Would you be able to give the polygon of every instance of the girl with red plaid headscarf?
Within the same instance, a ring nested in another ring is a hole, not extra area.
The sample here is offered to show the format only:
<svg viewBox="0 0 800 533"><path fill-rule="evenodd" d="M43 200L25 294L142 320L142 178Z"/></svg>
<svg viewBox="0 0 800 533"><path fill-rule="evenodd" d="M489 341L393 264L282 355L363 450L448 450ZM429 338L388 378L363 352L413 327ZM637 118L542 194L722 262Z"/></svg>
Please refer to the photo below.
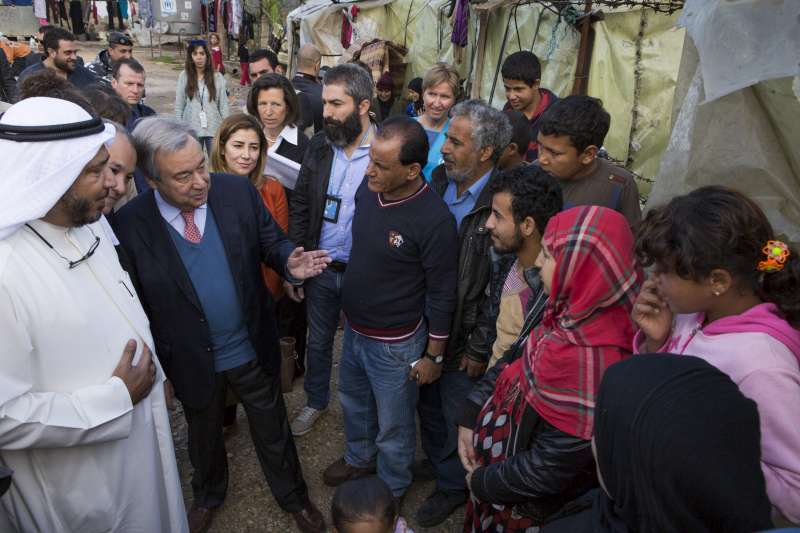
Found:
<svg viewBox="0 0 800 533"><path fill-rule="evenodd" d="M467 472L467 480L471 493L464 526L464 532L524 532L543 523L570 502L596 484L594 463L590 443L596 394L606 367L630 356L634 329L629 315L642 278L633 257L633 236L624 217L612 210L594 206L581 206L564 211L551 219L543 235L542 250L537 262L548 299L542 322L532 333L522 354L514 360L510 357L497 363L506 365L495 382L492 394L481 408L473 429L460 427L459 452ZM470 432L473 446L464 445Z"/></svg>

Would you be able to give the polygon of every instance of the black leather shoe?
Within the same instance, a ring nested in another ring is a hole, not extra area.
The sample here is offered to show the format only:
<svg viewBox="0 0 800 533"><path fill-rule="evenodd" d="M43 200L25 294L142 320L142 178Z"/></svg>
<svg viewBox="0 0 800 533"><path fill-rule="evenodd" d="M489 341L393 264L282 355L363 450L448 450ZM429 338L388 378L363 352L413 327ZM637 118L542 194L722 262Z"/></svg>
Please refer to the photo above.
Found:
<svg viewBox="0 0 800 533"><path fill-rule="evenodd" d="M315 507L313 503L309 502L303 510L292 514L298 529L304 533L326 533L326 524L322 513Z"/></svg>
<svg viewBox="0 0 800 533"><path fill-rule="evenodd" d="M416 520L419 526L427 528L433 527L438 525L445 521L450 515L454 511L466 502L467 496L466 491L454 491L450 492L440 491L435 491L425 500L417 511L416 516Z"/></svg>
<svg viewBox="0 0 800 533"><path fill-rule="evenodd" d="M349 480L376 474L376 467L374 466L363 468L350 465L346 463L343 456L324 470L323 476L323 480L325 484L332 487L336 487Z"/></svg>

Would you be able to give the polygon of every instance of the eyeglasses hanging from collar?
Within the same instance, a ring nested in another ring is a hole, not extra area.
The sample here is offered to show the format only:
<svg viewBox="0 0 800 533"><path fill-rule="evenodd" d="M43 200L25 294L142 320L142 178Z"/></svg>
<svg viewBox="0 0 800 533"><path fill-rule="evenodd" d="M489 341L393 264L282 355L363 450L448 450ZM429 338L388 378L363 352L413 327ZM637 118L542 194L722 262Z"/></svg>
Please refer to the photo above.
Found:
<svg viewBox="0 0 800 533"><path fill-rule="evenodd" d="M69 269L73 269L90 258L94 254L100 243L100 237L96 236L90 227L87 227L95 240L86 253L79 259L72 261L64 256L48 241L35 229L27 223L24 225L29 229L58 256L62 259L67 262Z"/></svg>

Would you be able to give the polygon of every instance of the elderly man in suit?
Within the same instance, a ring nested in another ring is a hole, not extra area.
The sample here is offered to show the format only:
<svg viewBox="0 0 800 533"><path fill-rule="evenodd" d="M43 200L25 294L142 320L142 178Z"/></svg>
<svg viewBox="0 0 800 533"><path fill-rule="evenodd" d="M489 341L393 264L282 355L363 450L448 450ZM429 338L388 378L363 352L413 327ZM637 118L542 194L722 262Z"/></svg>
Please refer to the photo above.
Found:
<svg viewBox="0 0 800 533"><path fill-rule="evenodd" d="M264 475L278 504L293 516L301 532L324 532L324 518L310 500L288 423L277 374L280 362L274 304L263 282L260 267L263 262L295 285L322 272L330 260L325 251L306 252L290 243L266 210L258 192L246 178L222 174L209 174L197 135L188 125L170 118L151 117L141 120L132 133L140 167L152 188L120 210L116 223L117 234L128 259L128 269L149 318L157 350L176 397L182 402L188 426L188 448L194 470L192 482L194 501L188 515L190 531L206 531L227 490L228 474L222 427L226 388L235 391L247 413L251 434Z"/></svg>

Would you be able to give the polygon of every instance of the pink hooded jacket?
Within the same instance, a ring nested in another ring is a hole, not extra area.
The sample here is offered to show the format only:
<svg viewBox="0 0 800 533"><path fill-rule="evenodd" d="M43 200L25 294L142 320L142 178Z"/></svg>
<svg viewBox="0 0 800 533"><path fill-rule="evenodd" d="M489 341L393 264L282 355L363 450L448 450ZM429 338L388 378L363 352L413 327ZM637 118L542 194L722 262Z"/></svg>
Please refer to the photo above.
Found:
<svg viewBox="0 0 800 533"><path fill-rule="evenodd" d="M766 481L767 493L772 504L784 517L794 523L800 523L800 331L794 328L782 317L774 304L763 303L739 315L723 318L703 327L704 316L700 314L676 315L671 335L659 352L698 356L729 375L744 395L756 402L759 411L762 445L762 468ZM639 331L634 339L634 353L640 353L645 336Z"/></svg>

